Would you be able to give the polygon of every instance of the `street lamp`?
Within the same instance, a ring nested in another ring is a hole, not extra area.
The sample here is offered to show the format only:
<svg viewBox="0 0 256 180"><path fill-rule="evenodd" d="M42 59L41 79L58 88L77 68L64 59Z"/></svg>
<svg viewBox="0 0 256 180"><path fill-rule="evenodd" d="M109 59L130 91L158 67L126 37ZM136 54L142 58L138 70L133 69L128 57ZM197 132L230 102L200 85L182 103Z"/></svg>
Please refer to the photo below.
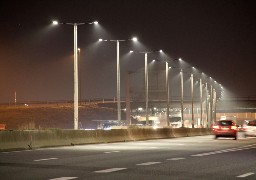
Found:
<svg viewBox="0 0 256 180"><path fill-rule="evenodd" d="M170 91L169 75L169 69L171 69L171 67L169 67L169 64L167 60L163 60L165 61L166 79L166 125L168 128L169 124L169 116L170 112L169 114L170 102L170 94L169 89ZM163 52L161 49L159 52ZM155 60L152 61L155 62Z"/></svg>
<svg viewBox="0 0 256 180"><path fill-rule="evenodd" d="M202 108L203 110L202 105L202 94L203 96L202 89L202 80L200 77L200 121L199 125L202 127L203 122L202 124L203 120L202 117L203 115Z"/></svg>
<svg viewBox="0 0 256 180"><path fill-rule="evenodd" d="M192 112L191 110L192 114L192 128L194 128L194 123L195 125L194 118L194 89L193 78L193 74L191 74L191 96L192 108Z"/></svg>
<svg viewBox="0 0 256 180"><path fill-rule="evenodd" d="M130 53L137 53L144 54L145 58L145 104L146 108L145 106L146 116L146 125L149 125L148 120L149 122L148 109L148 62L147 57L149 53L160 52L164 52L161 50L157 51L148 51L142 52L130 51Z"/></svg>
<svg viewBox="0 0 256 180"><path fill-rule="evenodd" d="M81 50L82 49L78 48L78 66L79 70L78 71L79 75L78 80L79 78L79 96L80 106L82 103L81 99L82 101L82 93L81 88L82 90L81 76L82 78L81 73L81 54L80 56L81 52Z"/></svg>
<svg viewBox="0 0 256 180"><path fill-rule="evenodd" d="M77 26L87 24L98 24L98 22L96 21L88 23L60 23L57 21L53 21L52 24L55 25L61 24L68 25L72 25L74 28L74 129L77 130L78 128L78 67L77 56L78 52L77 43Z"/></svg>
<svg viewBox="0 0 256 180"><path fill-rule="evenodd" d="M117 107L118 123L119 127L121 124L121 109L120 94L120 66L119 51L119 42L121 42L128 41L126 40L109 40L111 42L116 42L117 52ZM131 40L135 42L138 40L136 37L131 38L133 39L127 39L130 40ZM108 41L108 40L100 39L99 40L100 42L104 41Z"/></svg>
<svg viewBox="0 0 256 180"><path fill-rule="evenodd" d="M183 91L184 93L183 88L183 73L182 68L180 73L181 77L181 123L183 128L184 126L184 119L183 104Z"/></svg>
<svg viewBox="0 0 256 180"><path fill-rule="evenodd" d="M170 106L169 108L170 101L169 99L170 99L169 84L169 66L167 60L166 63L166 85L167 99L167 112L166 110L167 124L165 125L169 126L169 110Z"/></svg>

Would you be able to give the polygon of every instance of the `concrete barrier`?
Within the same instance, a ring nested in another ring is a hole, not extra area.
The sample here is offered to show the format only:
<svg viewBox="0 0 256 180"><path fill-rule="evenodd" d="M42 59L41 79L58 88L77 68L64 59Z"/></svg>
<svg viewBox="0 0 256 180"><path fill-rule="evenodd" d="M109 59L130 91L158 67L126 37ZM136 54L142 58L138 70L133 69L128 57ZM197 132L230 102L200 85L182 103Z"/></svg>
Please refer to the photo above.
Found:
<svg viewBox="0 0 256 180"><path fill-rule="evenodd" d="M155 139L166 138L183 137L205 135L211 134L211 129L197 128L192 129L184 128L176 128L178 129L168 128L155 129L149 128L129 128L127 129L99 130L62 130L58 129L54 130L43 130L21 131L0 131L0 151L12 150L21 149L28 149L45 147L62 146L66 146L82 144L103 143L115 142L130 141L142 140Z"/></svg>

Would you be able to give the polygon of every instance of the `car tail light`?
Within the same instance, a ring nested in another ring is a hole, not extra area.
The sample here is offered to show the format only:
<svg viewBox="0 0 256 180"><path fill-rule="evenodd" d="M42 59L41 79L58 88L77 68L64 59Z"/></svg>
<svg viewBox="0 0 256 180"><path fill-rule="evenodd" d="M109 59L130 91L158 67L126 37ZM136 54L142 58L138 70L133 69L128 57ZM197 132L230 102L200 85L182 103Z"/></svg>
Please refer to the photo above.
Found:
<svg viewBox="0 0 256 180"><path fill-rule="evenodd" d="M215 129L219 129L220 127L217 125L215 125L211 128Z"/></svg>
<svg viewBox="0 0 256 180"><path fill-rule="evenodd" d="M236 130L237 128L237 126L231 126L231 129Z"/></svg>

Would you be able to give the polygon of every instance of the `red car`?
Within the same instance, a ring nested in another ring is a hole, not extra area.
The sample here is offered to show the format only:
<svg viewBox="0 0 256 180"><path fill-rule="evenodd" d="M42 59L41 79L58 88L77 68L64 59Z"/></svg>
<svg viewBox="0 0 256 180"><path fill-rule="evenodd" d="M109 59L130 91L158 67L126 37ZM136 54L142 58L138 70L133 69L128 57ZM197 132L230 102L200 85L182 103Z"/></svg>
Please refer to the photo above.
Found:
<svg viewBox="0 0 256 180"><path fill-rule="evenodd" d="M212 130L214 135L215 135L215 139L217 139L219 137L233 137L236 141L237 137L238 125L232 120L220 120L218 121L217 121L215 125L212 126Z"/></svg>

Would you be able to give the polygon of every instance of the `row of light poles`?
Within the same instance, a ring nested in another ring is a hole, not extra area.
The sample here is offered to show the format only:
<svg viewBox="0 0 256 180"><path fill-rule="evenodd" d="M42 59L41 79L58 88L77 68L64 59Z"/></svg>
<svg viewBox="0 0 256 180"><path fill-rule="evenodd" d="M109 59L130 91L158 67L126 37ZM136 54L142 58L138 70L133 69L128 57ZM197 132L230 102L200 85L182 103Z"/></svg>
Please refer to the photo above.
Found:
<svg viewBox="0 0 256 180"><path fill-rule="evenodd" d="M95 25L99 23L96 21L89 23L60 23L57 21L53 21L54 25L62 24L67 25L72 25L74 28L74 129L77 130L78 128L78 62L77 58L78 54L80 55L80 50L77 46L77 26L88 24L90 25L95 24ZM137 41L137 37L133 37L135 38L124 40L108 40L100 39L98 40L106 42L108 41L112 42L116 42L117 58L117 72L116 76L117 84L117 107L118 125L121 125L121 112L120 89L120 70L119 47L119 43L122 42L131 40L133 41ZM149 125L149 119L148 104L149 100L148 93L149 95L148 83L148 54L156 52L162 52L162 50L158 51L153 51L141 52L129 51L136 53L144 54L145 60L145 91L146 121L146 125ZM169 110L170 106L169 103L170 99L170 95L169 90L170 90L169 83L169 68L168 61L165 61L166 65L166 80L167 112L166 111L167 119L167 127L169 124ZM181 119L182 127L184 127L183 104L183 73L182 68L180 73L181 77ZM194 99L193 74L191 74L191 91L192 113L192 127L194 127L194 114L193 110ZM201 121L202 119L202 81L200 78L200 91ZM211 97L215 96L215 102L216 100L216 94L215 90L213 90L211 85ZM210 105L211 110L210 117L212 118L213 99ZM206 110L208 113L207 96L206 98ZM206 93L208 97L207 85L206 82ZM215 104L214 108L217 108ZM208 120L208 114L207 116L207 122Z"/></svg>
<svg viewBox="0 0 256 180"><path fill-rule="evenodd" d="M208 91L207 82L205 84L206 108L206 114L207 112L206 119L206 126L209 127L210 125L210 121L208 121L208 119L212 120L213 118L213 112L215 112L214 115L215 113L214 119L216 119L216 104L217 100L216 89L214 89L212 84L211 83L210 90L210 95L208 95ZM187 68L181 68L180 73L181 93L180 91L181 97L180 95L181 109L181 126L184 127L184 106L183 108L184 102L184 73L183 69L189 69ZM169 61L165 61L166 65L166 86L167 98L166 102L167 106L166 115L167 125L168 127L169 118L170 96L169 92L170 88L169 81L169 71L167 71L173 67L169 67L168 62ZM190 74L191 90L191 110L192 108L191 115L191 120L192 128L196 127L195 126L194 107L194 74L192 73ZM202 77L199 77L199 88L200 108L200 126L205 125L204 123L203 125L203 90ZM188 67L194 70L196 69L193 67ZM183 61L181 58L177 60ZM210 76L210 81L212 81L212 79ZM205 73L200 73L202 75L201 76ZM213 82L217 83L216 81Z"/></svg>

